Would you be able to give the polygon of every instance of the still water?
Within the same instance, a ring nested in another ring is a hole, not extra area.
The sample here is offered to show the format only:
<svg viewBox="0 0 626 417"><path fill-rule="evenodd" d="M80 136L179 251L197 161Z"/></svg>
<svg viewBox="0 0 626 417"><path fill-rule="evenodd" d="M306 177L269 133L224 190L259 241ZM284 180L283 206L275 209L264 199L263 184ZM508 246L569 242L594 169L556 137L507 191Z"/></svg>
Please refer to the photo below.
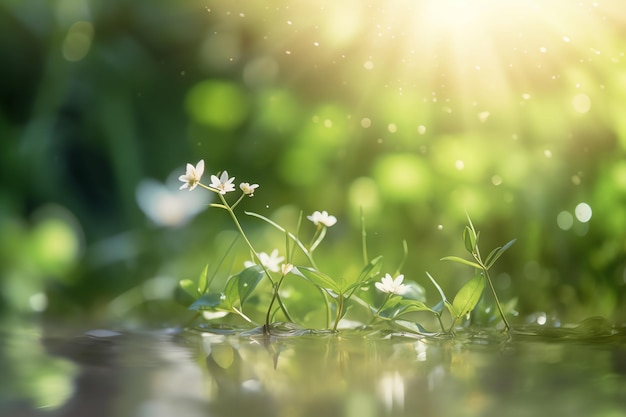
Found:
<svg viewBox="0 0 626 417"><path fill-rule="evenodd" d="M568 329L518 328L508 334L467 330L452 337L420 337L405 334L358 331L315 334L284 329L269 337L258 331L236 334L223 329L200 331L165 330L138 332L119 332L106 329L95 329L77 333L64 329L14 323L4 328L0 342L0 416L151 416L248 416L261 417L336 416L359 417L390 416L574 416L611 417L626 416L626 330L613 328Z"/></svg>

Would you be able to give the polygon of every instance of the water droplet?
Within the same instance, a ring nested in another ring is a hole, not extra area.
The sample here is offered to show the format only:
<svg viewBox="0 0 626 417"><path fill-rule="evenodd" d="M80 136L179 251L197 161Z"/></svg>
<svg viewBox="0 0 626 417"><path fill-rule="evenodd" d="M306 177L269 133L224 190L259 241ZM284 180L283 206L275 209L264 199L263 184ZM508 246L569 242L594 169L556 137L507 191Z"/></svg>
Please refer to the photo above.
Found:
<svg viewBox="0 0 626 417"><path fill-rule="evenodd" d="M367 118L363 118L360 123L362 128L367 128L371 127L371 123L372 125L371 119Z"/></svg>

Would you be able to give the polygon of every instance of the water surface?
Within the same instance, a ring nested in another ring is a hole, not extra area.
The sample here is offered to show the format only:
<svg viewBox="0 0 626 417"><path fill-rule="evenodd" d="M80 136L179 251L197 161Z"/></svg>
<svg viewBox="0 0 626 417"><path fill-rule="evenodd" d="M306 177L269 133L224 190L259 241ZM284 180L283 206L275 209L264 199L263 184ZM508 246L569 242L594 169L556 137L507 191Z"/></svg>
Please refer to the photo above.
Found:
<svg viewBox="0 0 626 417"><path fill-rule="evenodd" d="M436 336L426 337L396 333L364 331L344 331L337 333L316 333L281 330L270 336L254 331L239 334L220 329L197 331L168 330L121 332L103 329L75 332L69 329L30 325L6 326L0 342L0 365L2 372L0 387L0 416L244 416L267 417L330 416L366 417L375 416L529 416L557 415L578 416L626 416L626 331L600 326L569 329L518 328L511 332L462 331L453 337Z"/></svg>

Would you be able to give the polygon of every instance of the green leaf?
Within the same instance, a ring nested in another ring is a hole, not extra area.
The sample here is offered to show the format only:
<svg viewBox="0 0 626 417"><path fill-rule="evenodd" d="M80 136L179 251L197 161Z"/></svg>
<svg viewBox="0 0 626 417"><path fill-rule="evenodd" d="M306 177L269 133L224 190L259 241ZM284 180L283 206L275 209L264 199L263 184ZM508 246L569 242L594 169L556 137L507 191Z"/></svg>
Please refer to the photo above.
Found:
<svg viewBox="0 0 626 417"><path fill-rule="evenodd" d="M194 310L198 311L207 310L213 310L217 308L222 302L223 293L209 293L203 295L188 307L189 310Z"/></svg>
<svg viewBox="0 0 626 417"><path fill-rule="evenodd" d="M245 269L238 274L238 280L237 284L240 305L243 305L246 300L259 283L265 274L262 268L258 265L254 265Z"/></svg>
<svg viewBox="0 0 626 417"><path fill-rule="evenodd" d="M341 292L341 288L333 279L326 275L312 268L306 267L297 267L297 269L304 277L315 285L321 288L332 291L338 294Z"/></svg>
<svg viewBox="0 0 626 417"><path fill-rule="evenodd" d="M467 260L466 259L454 256L446 256L448 257L441 258L441 260L450 261L459 263L473 267L477 269L482 269L482 267L478 264L474 262Z"/></svg>
<svg viewBox="0 0 626 417"><path fill-rule="evenodd" d="M473 253L476 243L476 237L472 230L469 226L465 226L463 233L464 244L466 249L469 253Z"/></svg>
<svg viewBox="0 0 626 417"><path fill-rule="evenodd" d="M515 243L516 239L513 239L503 246L495 249L490 253L485 262L485 265L487 269L491 268L503 253L508 249Z"/></svg>
<svg viewBox="0 0 626 417"><path fill-rule="evenodd" d="M200 295L197 288L195 284L192 280L186 279L179 281L179 285L182 290L187 294L191 296L193 299L197 299Z"/></svg>
<svg viewBox="0 0 626 417"><path fill-rule="evenodd" d="M209 288L208 289L209 283L207 278L208 268L208 263L204 268L198 280L198 284L197 288L201 295L207 292Z"/></svg>
<svg viewBox="0 0 626 417"><path fill-rule="evenodd" d="M413 300L408 299L404 299L398 304L405 307L404 308L401 312L402 314L411 312L420 311L431 311L433 310L423 303L424 302Z"/></svg>
<svg viewBox="0 0 626 417"><path fill-rule="evenodd" d="M456 313L456 317L459 318L471 312L477 305L482 295L485 285L485 278L483 274L477 274L461 288L455 297L452 304Z"/></svg>
<svg viewBox="0 0 626 417"><path fill-rule="evenodd" d="M238 287L239 275L232 275L227 281L224 290L224 303L229 310L238 303L239 299L239 292Z"/></svg>
<svg viewBox="0 0 626 417"><path fill-rule="evenodd" d="M438 283L436 281L430 274L431 273L426 272L426 274L429 278L438 291L441 297L443 303L447 303L447 299L442 289ZM441 309L442 311L443 309L443 305Z"/></svg>
<svg viewBox="0 0 626 417"><path fill-rule="evenodd" d="M422 302L426 300L426 294L425 290L422 286L415 282L411 281L408 281L404 283L409 289L403 294L403 298L412 301Z"/></svg>
<svg viewBox="0 0 626 417"><path fill-rule="evenodd" d="M356 282L360 283L364 281L374 275L379 273L382 266L382 262L383 258L382 256L378 256L371 261L364 267L359 276Z"/></svg>

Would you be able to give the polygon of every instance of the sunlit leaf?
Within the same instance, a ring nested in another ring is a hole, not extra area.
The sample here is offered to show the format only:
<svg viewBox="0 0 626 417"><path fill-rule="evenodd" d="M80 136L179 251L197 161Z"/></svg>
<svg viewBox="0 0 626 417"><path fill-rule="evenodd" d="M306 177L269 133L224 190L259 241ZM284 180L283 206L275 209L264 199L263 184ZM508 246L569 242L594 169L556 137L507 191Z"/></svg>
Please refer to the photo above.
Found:
<svg viewBox="0 0 626 417"><path fill-rule="evenodd" d="M198 311L207 310L213 310L217 308L222 302L223 293L209 293L203 295L188 307L189 310L194 310Z"/></svg>
<svg viewBox="0 0 626 417"><path fill-rule="evenodd" d="M198 280L198 284L197 288L201 295L208 291L208 287L209 283L207 278L208 268L208 263L204 268Z"/></svg>
<svg viewBox="0 0 626 417"><path fill-rule="evenodd" d="M315 285L321 288L332 291L338 294L342 291L338 283L328 276L312 268L306 267L297 267L297 269L304 277Z"/></svg>
<svg viewBox="0 0 626 417"><path fill-rule="evenodd" d="M241 305L243 305L246 300L256 287L263 277L265 273L259 265L255 265L245 269L238 274L238 293Z"/></svg>
<svg viewBox="0 0 626 417"><path fill-rule="evenodd" d="M513 239L503 246L495 249L490 253L485 262L485 265L487 269L491 268L503 253L515 243L516 239Z"/></svg>
<svg viewBox="0 0 626 417"><path fill-rule="evenodd" d="M197 299L200 295L197 288L195 284L192 280L186 279L179 281L179 285L182 290L187 294L191 296L193 299Z"/></svg>
<svg viewBox="0 0 626 417"><path fill-rule="evenodd" d="M469 226L465 226L464 230L463 231L463 236L465 248L468 252L473 253L475 246L476 238L473 232L470 228Z"/></svg>
<svg viewBox="0 0 626 417"><path fill-rule="evenodd" d="M441 258L441 260L450 261L459 263L473 267L477 269L481 269L480 265L474 262L467 260L466 259L454 256L446 256L448 257Z"/></svg>
<svg viewBox="0 0 626 417"><path fill-rule="evenodd" d="M478 303L482 295L485 285L485 277L481 274L477 274L461 288L455 297L452 304L456 313L456 317L459 318L467 314L473 310Z"/></svg>

